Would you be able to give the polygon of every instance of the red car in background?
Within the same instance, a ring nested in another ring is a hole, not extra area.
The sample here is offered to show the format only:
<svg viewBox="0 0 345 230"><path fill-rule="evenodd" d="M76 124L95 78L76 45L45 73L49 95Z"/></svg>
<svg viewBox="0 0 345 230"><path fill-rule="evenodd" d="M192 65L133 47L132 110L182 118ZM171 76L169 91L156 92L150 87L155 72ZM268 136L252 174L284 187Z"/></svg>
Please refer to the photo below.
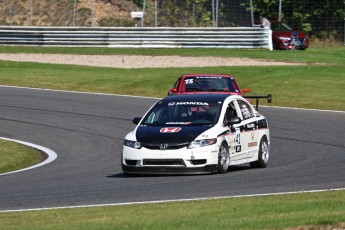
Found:
<svg viewBox="0 0 345 230"><path fill-rule="evenodd" d="M234 77L230 75L218 74L185 74L180 77L175 83L172 89L168 90L168 96L172 95L191 94L203 94L207 93L230 94L234 94L243 96L243 94L248 92L251 90L247 89L241 90L238 85Z"/></svg>
<svg viewBox="0 0 345 230"><path fill-rule="evenodd" d="M309 40L307 36L303 31L299 30L292 29L288 26L282 22L276 21L271 20L272 39L273 45L273 49L281 49L290 50L294 49L299 50L305 50L309 45Z"/></svg>

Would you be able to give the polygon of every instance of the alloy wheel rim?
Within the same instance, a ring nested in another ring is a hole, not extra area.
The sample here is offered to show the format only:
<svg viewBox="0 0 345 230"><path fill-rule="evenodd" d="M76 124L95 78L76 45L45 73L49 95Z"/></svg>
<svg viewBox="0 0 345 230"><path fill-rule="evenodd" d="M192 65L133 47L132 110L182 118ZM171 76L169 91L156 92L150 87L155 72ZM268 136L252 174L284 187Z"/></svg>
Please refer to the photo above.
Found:
<svg viewBox="0 0 345 230"><path fill-rule="evenodd" d="M263 141L262 144L261 148L262 152L262 158L265 163L267 163L269 158L269 152L268 145L266 141Z"/></svg>
<svg viewBox="0 0 345 230"><path fill-rule="evenodd" d="M223 169L226 169L228 165L228 155L226 150L224 146L221 146L220 153L220 163Z"/></svg>

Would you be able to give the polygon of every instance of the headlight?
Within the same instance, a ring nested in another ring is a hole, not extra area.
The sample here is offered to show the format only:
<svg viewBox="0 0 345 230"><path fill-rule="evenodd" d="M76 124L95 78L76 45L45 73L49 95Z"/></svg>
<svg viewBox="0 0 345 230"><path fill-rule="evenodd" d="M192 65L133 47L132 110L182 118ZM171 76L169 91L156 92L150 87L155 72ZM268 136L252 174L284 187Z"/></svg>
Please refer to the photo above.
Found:
<svg viewBox="0 0 345 230"><path fill-rule="evenodd" d="M136 141L124 140L124 144L125 146L137 149L140 149L142 147L140 142Z"/></svg>
<svg viewBox="0 0 345 230"><path fill-rule="evenodd" d="M197 140L193 141L189 144L188 149L197 148L206 146L215 144L216 142L217 144L217 138L211 138L213 139L209 139Z"/></svg>
<svg viewBox="0 0 345 230"><path fill-rule="evenodd" d="M291 38L285 37L278 37L284 44L285 45L286 45L290 42Z"/></svg>
<svg viewBox="0 0 345 230"><path fill-rule="evenodd" d="M288 37L277 37L281 40L288 40L288 41L292 39Z"/></svg>

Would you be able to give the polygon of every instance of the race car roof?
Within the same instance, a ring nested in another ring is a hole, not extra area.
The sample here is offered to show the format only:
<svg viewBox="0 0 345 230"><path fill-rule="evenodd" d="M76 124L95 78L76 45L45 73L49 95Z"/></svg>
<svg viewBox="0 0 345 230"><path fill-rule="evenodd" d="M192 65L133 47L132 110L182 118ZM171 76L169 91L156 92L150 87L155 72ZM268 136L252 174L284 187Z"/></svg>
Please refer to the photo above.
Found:
<svg viewBox="0 0 345 230"><path fill-rule="evenodd" d="M189 77L215 77L230 78L234 78L233 76L224 74L183 74L185 75L180 76L184 78Z"/></svg>

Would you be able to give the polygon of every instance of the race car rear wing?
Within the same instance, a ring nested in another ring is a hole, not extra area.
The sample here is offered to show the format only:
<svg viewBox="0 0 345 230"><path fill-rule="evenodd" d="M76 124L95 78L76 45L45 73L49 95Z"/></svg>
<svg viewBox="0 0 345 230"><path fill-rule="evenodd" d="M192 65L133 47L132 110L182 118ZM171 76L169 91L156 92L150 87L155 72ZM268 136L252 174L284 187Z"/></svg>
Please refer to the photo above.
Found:
<svg viewBox="0 0 345 230"><path fill-rule="evenodd" d="M256 99L256 104L255 108L258 112L259 103L259 99L261 98L263 98L267 99L267 103L271 103L272 101L272 94L268 94L267 96L244 96L244 98L252 99Z"/></svg>

